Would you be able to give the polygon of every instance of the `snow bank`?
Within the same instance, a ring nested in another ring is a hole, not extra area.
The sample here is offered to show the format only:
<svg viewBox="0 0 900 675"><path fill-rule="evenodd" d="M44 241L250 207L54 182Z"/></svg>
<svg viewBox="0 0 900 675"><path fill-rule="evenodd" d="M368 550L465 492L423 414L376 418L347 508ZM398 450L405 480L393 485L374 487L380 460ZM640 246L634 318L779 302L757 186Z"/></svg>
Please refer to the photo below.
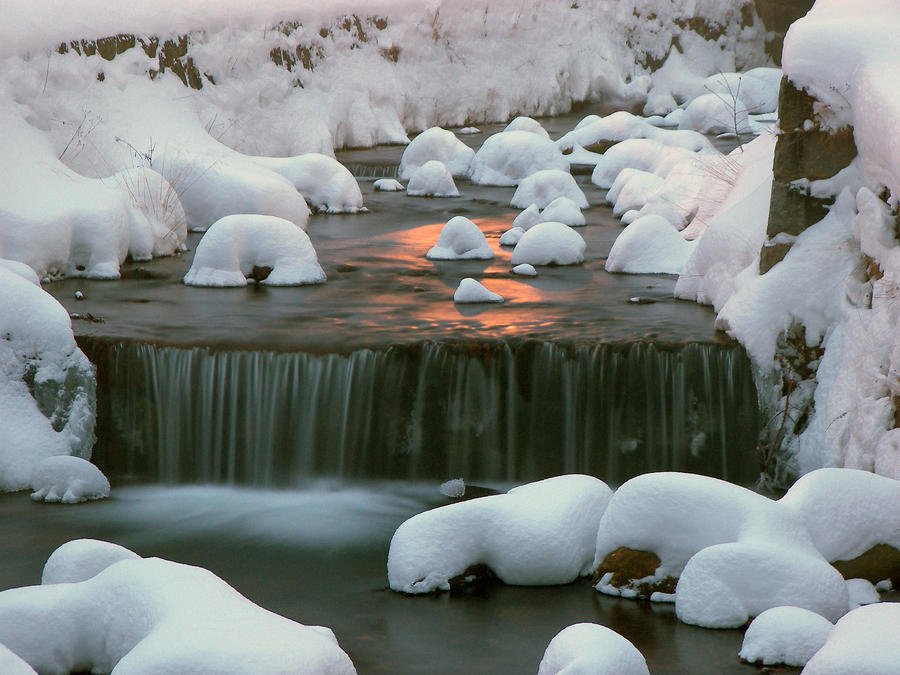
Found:
<svg viewBox="0 0 900 675"><path fill-rule="evenodd" d="M40 672L66 672L92 669L120 674L155 672L278 673L355 673L355 669L329 629L298 624L254 605L218 577L204 569L155 558L129 558L113 562L119 553L109 556L110 565L95 575L75 583L54 583L12 589L0 592L0 641ZM61 566L58 574L78 578L86 574L83 555L62 555L76 570L69 576ZM90 546L98 555L103 547L94 544Z"/></svg>
<svg viewBox="0 0 900 675"><path fill-rule="evenodd" d="M455 216L448 221L442 229L437 242L426 254L426 258L434 260L491 259L495 256L484 235L476 224L464 216Z"/></svg>
<svg viewBox="0 0 900 675"><path fill-rule="evenodd" d="M490 291L475 279L469 278L464 278L460 282L454 294L453 299L455 303L462 304L495 303L501 303L505 300L499 295Z"/></svg>
<svg viewBox="0 0 900 675"><path fill-rule="evenodd" d="M530 132L518 130L498 133L487 138L474 156L470 168L469 177L475 184L505 186L518 185L524 179L539 171L552 170L568 173L569 169L568 162L554 143L548 139Z"/></svg>
<svg viewBox="0 0 900 675"><path fill-rule="evenodd" d="M257 215L230 215L216 221L204 235L197 247L191 267L184 278L184 284L198 286L247 286L247 277L254 274L255 268L269 268L269 274L259 283L283 286L324 283L326 279L325 274L318 262L316 253L307 234L293 223L273 216Z"/></svg>
<svg viewBox="0 0 900 675"><path fill-rule="evenodd" d="M419 167L431 160L436 160L442 162L454 177L466 177L471 163L475 153L472 149L458 139L454 133L438 127L432 127L417 135L403 151L399 168L399 176L401 180L409 180Z"/></svg>
<svg viewBox="0 0 900 675"><path fill-rule="evenodd" d="M577 207L582 209L588 207L587 199L575 180L569 172L567 166L566 170L548 169L537 171L527 176L521 181L510 202L510 206L523 209L535 203L542 210L559 197L565 197L574 202Z"/></svg>
<svg viewBox="0 0 900 675"><path fill-rule="evenodd" d="M71 456L56 456L43 459L35 468L30 478L31 499L36 501L55 502L70 504L91 500L107 498L110 492L109 482L100 470L88 461L79 457Z"/></svg>
<svg viewBox="0 0 900 675"><path fill-rule="evenodd" d="M453 180L451 173L443 163L437 160L430 160L416 169L409 180L406 191L409 196L432 197L454 197L459 196L459 192Z"/></svg>
<svg viewBox="0 0 900 675"><path fill-rule="evenodd" d="M61 455L74 455L88 459L94 440L93 433L95 418L95 370L76 346L68 314L58 302L30 281L0 265L0 405L0 491L20 490L29 487L34 468L46 458Z"/></svg>
<svg viewBox="0 0 900 675"><path fill-rule="evenodd" d="M832 623L823 617L811 611L796 607L784 606L769 609L757 616L746 630L739 655L741 659L753 663L768 665L782 664L797 667L803 667L823 645L834 627Z"/></svg>
<svg viewBox="0 0 900 675"><path fill-rule="evenodd" d="M388 559L388 578L392 589L408 593L423 593L449 589L449 581L477 563L486 565L505 583L517 585L563 584L589 572L597 525L611 495L611 490L596 478L580 475L565 475L513 488L507 494L484 497L446 506L421 513L403 523L392 538Z"/></svg>
<svg viewBox="0 0 900 675"><path fill-rule="evenodd" d="M539 666L538 675L555 675L559 673L589 673L593 675L650 675L645 659L631 642L614 631L604 626L591 623L580 623L569 626L558 633L547 646Z"/></svg>
<svg viewBox="0 0 900 675"><path fill-rule="evenodd" d="M528 263L534 265L569 265L582 263L584 259L585 241L577 232L563 223L553 222L543 222L536 225L524 233L513 251L511 258L511 264L515 266L522 263Z"/></svg>
<svg viewBox="0 0 900 675"><path fill-rule="evenodd" d="M332 157L318 153L308 153L299 156L289 157L254 157L257 163L286 178L306 200L311 208L328 213L357 213L364 209L362 196L358 183L349 170Z"/></svg>
<svg viewBox="0 0 900 675"><path fill-rule="evenodd" d="M679 274L696 246L696 242L686 241L676 229L666 220L660 216L648 215L639 218L627 226L623 232L616 238L605 264L607 272Z"/></svg>
<svg viewBox="0 0 900 675"><path fill-rule="evenodd" d="M880 603L859 608L849 613L839 621L829 635L824 645L810 660L802 672L806 675L842 675L848 673L863 675L886 675L895 671L900 658L900 643L895 639L900 626L900 603Z"/></svg>

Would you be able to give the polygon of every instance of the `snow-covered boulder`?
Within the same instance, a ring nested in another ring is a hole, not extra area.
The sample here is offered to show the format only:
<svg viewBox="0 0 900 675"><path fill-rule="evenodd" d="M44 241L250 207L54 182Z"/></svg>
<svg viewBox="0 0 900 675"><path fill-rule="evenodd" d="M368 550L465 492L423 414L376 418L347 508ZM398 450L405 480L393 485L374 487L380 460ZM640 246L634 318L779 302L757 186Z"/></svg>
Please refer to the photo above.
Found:
<svg viewBox="0 0 900 675"><path fill-rule="evenodd" d="M553 222L542 222L529 229L521 238L511 256L511 264L528 263L534 265L570 265L582 263L584 259L585 241L578 232L563 223Z"/></svg>
<svg viewBox="0 0 900 675"><path fill-rule="evenodd" d="M451 579L464 573L468 568L478 564L485 564L505 583L519 585L563 584L590 572L591 552L598 523L612 492L601 480L585 475L565 475L517 487L504 494L473 499L420 513L402 524L392 538L388 559L388 576L391 589L408 593L424 593L449 589Z"/></svg>
<svg viewBox="0 0 900 675"><path fill-rule="evenodd" d="M485 185L510 186L517 185L526 177L538 171L552 169L568 172L569 164L554 142L537 134L519 130L498 133L487 138L473 158L468 176L475 183Z"/></svg>
<svg viewBox="0 0 900 675"><path fill-rule="evenodd" d="M533 277L539 275L533 265L526 263L522 263L512 267L511 272L516 275Z"/></svg>
<svg viewBox="0 0 900 675"><path fill-rule="evenodd" d="M588 124L581 124L574 130L566 134L556 142L560 150L569 151L581 148L590 152L603 153L611 146L624 140L646 138L653 139L665 145L679 147L692 151L708 150L712 147L709 141L701 134L694 131L661 129L647 120L625 111L618 111L605 117L597 119Z"/></svg>
<svg viewBox="0 0 900 675"><path fill-rule="evenodd" d="M513 246L517 245L519 241L526 231L522 227L514 226L501 235L499 239L499 244L502 246Z"/></svg>
<svg viewBox="0 0 900 675"><path fill-rule="evenodd" d="M384 178L373 181L373 189L377 191L384 191L389 192L404 191L406 188L400 182L395 179L387 178Z"/></svg>
<svg viewBox="0 0 900 675"><path fill-rule="evenodd" d="M214 223L204 235L197 247L191 267L184 278L184 284L198 286L246 286L248 276L252 276L255 268L269 268L269 274L259 283L285 286L324 283L327 277L318 262L316 253L305 231L291 222L274 216L254 215L230 215Z"/></svg>
<svg viewBox="0 0 900 675"><path fill-rule="evenodd" d="M838 621L820 650L811 658L802 672L805 675L843 675L850 673L857 675L886 675L897 672L897 665L900 661L900 642L896 639L900 628L900 603L880 603L862 607L850 612Z"/></svg>
<svg viewBox="0 0 900 675"><path fill-rule="evenodd" d="M490 291L479 282L472 278L464 278L460 282L454 294L453 299L455 303L462 304L497 303L501 303L505 300L499 295Z"/></svg>
<svg viewBox="0 0 900 675"><path fill-rule="evenodd" d="M0 593L0 641L40 673L58 673L86 670L130 675L140 673L218 673L225 674L308 673L356 673L352 663L328 628L301 625L258 607L208 570L155 558L118 560L88 579L73 583L57 583L10 589Z"/></svg>
<svg viewBox="0 0 900 675"><path fill-rule="evenodd" d="M527 231L529 229L535 225L543 221L540 209L537 204L531 204L516 216L512 223L512 227L517 227Z"/></svg>
<svg viewBox="0 0 900 675"><path fill-rule="evenodd" d="M141 557L125 547L109 542L92 539L79 539L69 541L56 549L47 560L42 571L41 584L77 583L92 578L113 564L122 560L137 560Z"/></svg>
<svg viewBox="0 0 900 675"><path fill-rule="evenodd" d="M44 459L35 468L31 475L30 486L32 491L31 499L36 501L55 502L70 504L91 500L107 498L110 492L110 486L108 480L98 468L85 459L73 456L63 455Z"/></svg>
<svg viewBox="0 0 900 675"><path fill-rule="evenodd" d="M536 134L544 138L550 138L549 134L538 121L530 117L524 116L520 116L515 118L504 128L503 132L518 131L524 131Z"/></svg>
<svg viewBox="0 0 900 675"><path fill-rule="evenodd" d="M7 675L37 675L37 673L24 661L16 655L11 652L8 648L0 643L0 671Z"/></svg>
<svg viewBox="0 0 900 675"><path fill-rule="evenodd" d="M733 98L727 94L710 93L697 97L687 106L679 124L679 130L693 130L706 134L739 134L750 133L751 129L748 120L748 109L742 100Z"/></svg>
<svg viewBox="0 0 900 675"><path fill-rule="evenodd" d="M609 189L623 169L630 168L651 172L664 178L674 166L685 160L692 160L696 154L683 148L669 146L652 139L629 139L613 146L603 154L592 172L591 181L597 186L603 189Z"/></svg>
<svg viewBox="0 0 900 675"><path fill-rule="evenodd" d="M571 227L576 227L583 226L587 223L581 210L573 200L565 196L561 196L550 202L543 210L540 215L543 221L561 222Z"/></svg>
<svg viewBox="0 0 900 675"><path fill-rule="evenodd" d="M750 114L757 114L773 112L777 110L780 82L782 74L779 68L757 68L744 73L729 72L712 75L706 79L703 86L707 91L724 99L730 103L738 100Z"/></svg>
<svg viewBox="0 0 900 675"><path fill-rule="evenodd" d="M356 180L350 171L334 158L318 153L308 153L302 155L282 158L258 157L253 158L255 162L287 179L306 200L309 206L318 211L329 213L357 213L364 210L362 193Z"/></svg>
<svg viewBox="0 0 900 675"><path fill-rule="evenodd" d="M637 274L650 273L679 274L696 246L696 242L686 241L676 229L665 219L656 215L647 215L639 218L626 227L615 240L605 264L606 271Z"/></svg>
<svg viewBox="0 0 900 675"><path fill-rule="evenodd" d="M649 200L651 195L662 186L664 179L651 172L628 167L620 171L608 192L606 198L607 202L613 205L613 212L615 216L620 216L630 210L641 209Z"/></svg>
<svg viewBox="0 0 900 675"><path fill-rule="evenodd" d="M569 626L558 633L547 646L539 666L538 675L551 675L580 673L594 675L650 675L643 656L631 642L614 631L604 626L592 623L580 623Z"/></svg>
<svg viewBox="0 0 900 675"><path fill-rule="evenodd" d="M586 197L568 170L548 169L534 172L521 181L510 202L510 206L523 209L534 203L542 209L559 197L566 197L573 201L578 208L588 208L588 203Z"/></svg>
<svg viewBox="0 0 900 675"><path fill-rule="evenodd" d="M27 265L17 261L0 258L0 267L21 277L36 286L40 287L40 279L34 269Z"/></svg>
<svg viewBox="0 0 900 675"><path fill-rule="evenodd" d="M880 596L874 584L865 579L857 578L845 580L845 585L848 592L848 611L851 611L861 606L877 603L881 601Z"/></svg>
<svg viewBox="0 0 900 675"><path fill-rule="evenodd" d="M415 170L407 184L407 192L408 196L431 197L454 197L459 196L459 192L453 180L451 173L443 163L437 160L430 160Z"/></svg>
<svg viewBox="0 0 900 675"><path fill-rule="evenodd" d="M426 258L434 260L491 259L495 256L484 235L476 224L464 216L455 216L448 221L442 229L437 242L426 254Z"/></svg>
<svg viewBox="0 0 900 675"><path fill-rule="evenodd" d="M765 665L773 665L780 664L797 667L803 667L824 644L834 626L830 621L811 611L797 607L782 606L769 609L757 616L746 630L739 655L744 661Z"/></svg>
<svg viewBox="0 0 900 675"><path fill-rule="evenodd" d="M73 455L89 459L94 438L96 380L93 367L76 345L68 313L57 301L29 280L0 265L0 405L0 491L14 491L29 487L34 469L42 460L59 455Z"/></svg>
<svg viewBox="0 0 900 675"><path fill-rule="evenodd" d="M471 148L457 138L454 133L439 127L431 127L417 135L407 146L402 154L399 169L399 179L408 181L418 169L430 160L437 160L444 164L453 177L466 177L475 152Z"/></svg>

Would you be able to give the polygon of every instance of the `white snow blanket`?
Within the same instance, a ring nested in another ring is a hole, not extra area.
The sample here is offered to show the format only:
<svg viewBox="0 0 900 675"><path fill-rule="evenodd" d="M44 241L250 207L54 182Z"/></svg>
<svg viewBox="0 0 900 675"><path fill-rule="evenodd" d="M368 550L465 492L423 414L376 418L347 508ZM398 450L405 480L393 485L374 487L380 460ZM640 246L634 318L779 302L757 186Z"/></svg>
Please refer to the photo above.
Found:
<svg viewBox="0 0 900 675"><path fill-rule="evenodd" d="M487 565L504 583L516 585L565 584L591 571L592 550L598 523L612 492L601 480L585 475L565 475L513 488L506 494L483 497L430 510L417 515L402 524L392 538L388 559L388 579L392 589L410 594L449 590L449 580L477 564Z"/></svg>

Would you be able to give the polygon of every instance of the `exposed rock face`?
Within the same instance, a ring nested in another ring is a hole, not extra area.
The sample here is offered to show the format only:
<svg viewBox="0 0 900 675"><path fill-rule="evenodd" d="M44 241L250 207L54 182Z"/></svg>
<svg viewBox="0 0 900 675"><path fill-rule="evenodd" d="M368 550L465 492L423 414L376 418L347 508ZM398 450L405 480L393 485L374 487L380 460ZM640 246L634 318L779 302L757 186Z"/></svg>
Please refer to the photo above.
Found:
<svg viewBox="0 0 900 675"><path fill-rule="evenodd" d="M890 579L894 588L900 588L900 551L893 547L885 544L880 544L871 548L858 557L851 560L845 560L833 562L833 566L840 572L845 579L861 578L876 583L885 579Z"/></svg>
<svg viewBox="0 0 900 675"><path fill-rule="evenodd" d="M668 594L674 593L677 580L673 577L655 578L656 571L660 564L660 558L653 552L636 550L625 547L619 547L607 555L594 572L594 582L599 583L608 573L613 575L604 582L619 589L627 589L636 593L636 597L643 598L648 598L655 592L660 592Z"/></svg>

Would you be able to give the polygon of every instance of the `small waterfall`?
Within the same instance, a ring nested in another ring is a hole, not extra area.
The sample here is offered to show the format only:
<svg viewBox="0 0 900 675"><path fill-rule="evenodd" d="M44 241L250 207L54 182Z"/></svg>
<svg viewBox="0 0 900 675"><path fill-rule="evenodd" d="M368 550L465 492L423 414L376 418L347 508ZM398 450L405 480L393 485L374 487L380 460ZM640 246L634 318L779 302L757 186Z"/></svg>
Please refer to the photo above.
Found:
<svg viewBox="0 0 900 675"><path fill-rule="evenodd" d="M397 178L399 169L399 165L393 164L363 163L350 163L345 165L354 177L366 179L391 178Z"/></svg>
<svg viewBox="0 0 900 675"><path fill-rule="evenodd" d="M204 482L280 486L311 478L439 480L460 476L470 481L525 481L568 472L590 473L615 484L647 471L678 470L706 473L739 482L754 481L758 472L754 453L758 429L756 398L749 362L740 346L699 344L665 346L649 343L574 345L541 342L421 344L339 354L286 353L185 348L84 339L81 347L98 367L99 425L94 460L112 476L167 482Z"/></svg>

